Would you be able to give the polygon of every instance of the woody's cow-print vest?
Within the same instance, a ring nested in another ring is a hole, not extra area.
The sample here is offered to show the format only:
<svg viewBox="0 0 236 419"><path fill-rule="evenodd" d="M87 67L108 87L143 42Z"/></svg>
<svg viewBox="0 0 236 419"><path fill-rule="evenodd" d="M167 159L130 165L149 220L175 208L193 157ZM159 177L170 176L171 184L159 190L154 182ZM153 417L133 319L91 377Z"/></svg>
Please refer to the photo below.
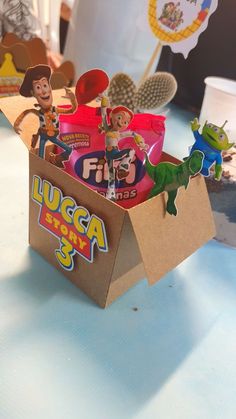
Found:
<svg viewBox="0 0 236 419"><path fill-rule="evenodd" d="M59 130L59 122L58 113L56 112L56 108L57 107L53 106L48 111L44 111L41 107L39 110L39 116L40 128L44 129L45 130L49 130L54 129L55 131Z"/></svg>

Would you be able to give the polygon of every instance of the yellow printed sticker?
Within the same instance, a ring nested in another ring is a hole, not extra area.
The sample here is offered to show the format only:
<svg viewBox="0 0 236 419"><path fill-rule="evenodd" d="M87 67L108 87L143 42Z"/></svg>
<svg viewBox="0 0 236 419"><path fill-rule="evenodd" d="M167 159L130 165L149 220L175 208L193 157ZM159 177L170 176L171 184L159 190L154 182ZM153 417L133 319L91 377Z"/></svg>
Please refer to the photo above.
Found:
<svg viewBox="0 0 236 419"><path fill-rule="evenodd" d="M60 189L52 185L49 181L41 179L39 176L34 176L32 186L32 198L40 207L39 219L38 220L40 226L59 239L60 248L55 250L55 255L60 265L66 270L70 271L74 269L74 256L76 253L92 264L94 260L94 246L96 245L99 251L104 252L108 252L108 247L106 231L104 223L96 214L90 214L88 210L82 206L78 206L74 199L69 196L64 196Z"/></svg>

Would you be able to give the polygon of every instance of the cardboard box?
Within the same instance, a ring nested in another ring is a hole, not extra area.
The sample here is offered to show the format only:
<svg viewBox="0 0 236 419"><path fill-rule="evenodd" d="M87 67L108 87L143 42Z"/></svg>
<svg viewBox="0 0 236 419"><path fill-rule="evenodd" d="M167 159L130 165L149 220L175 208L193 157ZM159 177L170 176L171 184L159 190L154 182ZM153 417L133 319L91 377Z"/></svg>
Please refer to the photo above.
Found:
<svg viewBox="0 0 236 419"><path fill-rule="evenodd" d="M166 197L164 193L127 210L101 196L47 161L39 158L36 151L29 151L29 239L30 245L102 307L105 307L129 289L135 283L146 276L149 284L153 284L215 235L215 229L211 209L204 179L200 176L193 177L187 190L180 188L177 199L178 216L174 217L165 213L165 203ZM12 124L20 112L33 104L34 100L16 97L4 100L0 107ZM30 123L25 118L22 139L29 149L31 136L37 129L37 119L33 116ZM177 163L175 158L163 152L162 159ZM61 102L61 92L54 93L56 104ZM74 243L73 249L67 247L68 243ZM46 195L42 198L43 192L43 188ZM47 152L53 147L49 145ZM67 263L71 256L71 264Z"/></svg>

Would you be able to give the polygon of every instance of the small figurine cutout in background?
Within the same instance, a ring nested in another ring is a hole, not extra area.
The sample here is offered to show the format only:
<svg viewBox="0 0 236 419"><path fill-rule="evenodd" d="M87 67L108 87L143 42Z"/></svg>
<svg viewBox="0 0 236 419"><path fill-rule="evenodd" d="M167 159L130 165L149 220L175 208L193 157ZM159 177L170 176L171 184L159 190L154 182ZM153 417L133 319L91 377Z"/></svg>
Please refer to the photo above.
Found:
<svg viewBox="0 0 236 419"><path fill-rule="evenodd" d="M132 137L140 150L146 150L148 147L142 136L132 131L127 131L128 126L133 118L133 114L131 110L124 106L118 106L109 110L109 99L104 95L100 95L101 99L101 105L102 123L99 127L99 131L105 133L105 155L108 166L109 173L108 186L106 197L111 200L116 201L115 186L116 175L119 180L124 180L129 174L130 166L135 154L135 150L130 148L120 150L118 146L119 142L122 138ZM118 166L114 168L114 161L119 161ZM109 116L110 123L108 123L107 118Z"/></svg>
<svg viewBox="0 0 236 419"><path fill-rule="evenodd" d="M150 193L148 198L151 198L159 194L164 191L166 191L168 195L166 210L169 214L176 216L177 214L177 209L175 203L175 201L179 187L184 186L186 190L189 183L190 177L196 175L201 171L203 162L204 156L203 152L195 150L184 162L178 165L168 162L162 162L157 165L152 165L147 155L145 164L147 172L150 177L155 183Z"/></svg>
<svg viewBox="0 0 236 419"><path fill-rule="evenodd" d="M191 149L190 155L196 150L202 151L204 155L203 165L200 173L207 178L210 174L209 169L215 164L214 172L214 176L216 180L220 180L222 172L222 151L229 150L235 143L230 143L227 135L224 129L223 129L227 121L220 127L206 121L202 129L202 133L200 135L199 131L200 125L196 117L191 123L191 127L193 134L195 138L195 142Z"/></svg>
<svg viewBox="0 0 236 419"><path fill-rule="evenodd" d="M40 109L27 109L19 115L14 124L15 131L19 134L21 133L20 125L24 118L31 113L35 114L39 119L39 129L37 133L32 136L32 140L31 147L35 148L39 138L39 157L44 158L46 141L50 141L64 150L65 151L58 155L50 153L49 161L59 167L64 167L63 162L69 159L72 149L58 138L59 134L59 122L58 115L61 113L72 113L76 110L77 102L74 93L66 87L65 88L66 93L64 97L70 100L71 104L71 108L67 109L60 108L53 106L52 88L50 84L51 68L46 65L37 65L27 69L23 82L20 88L20 94L25 97L32 97L34 96L38 103L33 106Z"/></svg>

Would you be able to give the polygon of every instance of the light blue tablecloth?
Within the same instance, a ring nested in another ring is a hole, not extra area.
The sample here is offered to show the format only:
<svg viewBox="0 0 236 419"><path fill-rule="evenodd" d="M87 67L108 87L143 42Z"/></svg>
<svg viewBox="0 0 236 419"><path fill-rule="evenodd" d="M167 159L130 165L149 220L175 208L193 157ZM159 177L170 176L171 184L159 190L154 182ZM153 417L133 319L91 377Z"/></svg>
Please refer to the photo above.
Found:
<svg viewBox="0 0 236 419"><path fill-rule="evenodd" d="M28 203L28 157L24 146L1 114L0 119L1 169L1 220L0 253L1 262L0 283L0 419L223 419L236 419L236 251L212 240L154 286L149 288L145 279L105 310L100 309L78 289L30 248L27 243ZM186 126L190 115L173 107L168 118L165 150L179 157L186 155L188 146L192 141L191 130Z"/></svg>

